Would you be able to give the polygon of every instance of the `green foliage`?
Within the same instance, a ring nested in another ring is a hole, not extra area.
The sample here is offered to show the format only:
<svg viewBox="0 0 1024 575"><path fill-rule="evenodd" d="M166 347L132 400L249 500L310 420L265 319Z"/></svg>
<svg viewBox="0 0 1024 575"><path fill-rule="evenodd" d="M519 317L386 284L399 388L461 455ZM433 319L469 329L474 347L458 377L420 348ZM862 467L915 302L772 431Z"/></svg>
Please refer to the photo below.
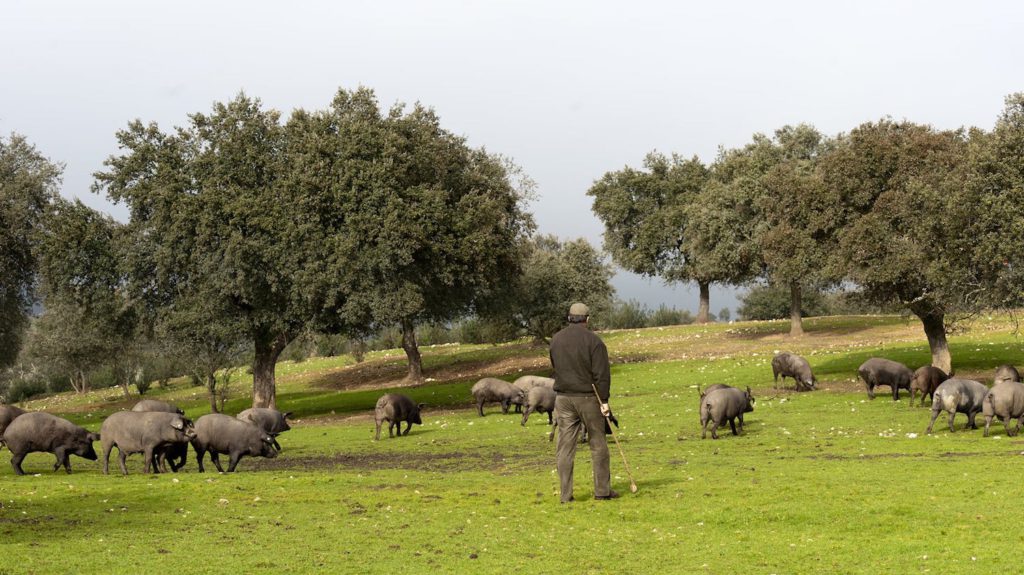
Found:
<svg viewBox="0 0 1024 575"><path fill-rule="evenodd" d="M740 299L740 305L737 311L740 320L759 320L788 319L790 315L791 300L789 287L767 286L753 286ZM801 317L829 315L829 309L821 292L814 290L808 290L803 293L801 312Z"/></svg>
<svg viewBox="0 0 1024 575"><path fill-rule="evenodd" d="M647 327L657 327L664 326L681 325L693 323L694 319L691 313L687 310L678 310L674 307L669 307L662 303L658 308L651 313L646 324Z"/></svg>
<svg viewBox="0 0 1024 575"><path fill-rule="evenodd" d="M731 317L731 310L727 307L722 308L718 314L718 319L721 321L726 322L730 321Z"/></svg>
<svg viewBox="0 0 1024 575"><path fill-rule="evenodd" d="M28 322L29 313L35 297L35 277L38 256L36 252L45 218L57 196L57 190L63 168L45 158L22 136L13 134L6 138L0 137L0 368L12 365L17 357Z"/></svg>
<svg viewBox="0 0 1024 575"><path fill-rule="evenodd" d="M646 327L650 316L650 311L638 301L634 299L626 301L616 300L607 314L597 320L595 325L601 329L633 329Z"/></svg>
<svg viewBox="0 0 1024 575"><path fill-rule="evenodd" d="M554 236L539 236L532 239L526 249L527 253L523 271L519 277L510 279L513 285L501 302L484 319L496 333L506 336L505 342L520 335L502 326L517 326L522 332L538 341L547 339L564 326L569 307L576 302L584 302L590 307L592 319L598 320L609 310L614 289L610 283L612 269L604 260L603 255L584 239L562 241Z"/></svg>

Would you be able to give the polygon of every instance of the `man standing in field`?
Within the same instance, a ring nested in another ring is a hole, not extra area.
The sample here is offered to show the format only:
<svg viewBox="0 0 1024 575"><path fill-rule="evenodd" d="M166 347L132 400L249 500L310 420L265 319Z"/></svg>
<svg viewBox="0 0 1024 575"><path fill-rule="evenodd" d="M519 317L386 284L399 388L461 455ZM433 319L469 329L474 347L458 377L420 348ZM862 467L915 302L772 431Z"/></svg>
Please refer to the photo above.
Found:
<svg viewBox="0 0 1024 575"><path fill-rule="evenodd" d="M569 325L554 335L550 345L550 357L555 379L554 389L556 393L555 412L559 433L557 448L557 468L559 473L562 504L573 500L573 476L575 451L583 429L587 430L593 465L595 500L614 499L620 495L610 488L609 454L605 433L605 418L609 413L608 400L610 389L610 369L606 345L588 328L589 308L582 303L574 303L570 308L568 318Z"/></svg>

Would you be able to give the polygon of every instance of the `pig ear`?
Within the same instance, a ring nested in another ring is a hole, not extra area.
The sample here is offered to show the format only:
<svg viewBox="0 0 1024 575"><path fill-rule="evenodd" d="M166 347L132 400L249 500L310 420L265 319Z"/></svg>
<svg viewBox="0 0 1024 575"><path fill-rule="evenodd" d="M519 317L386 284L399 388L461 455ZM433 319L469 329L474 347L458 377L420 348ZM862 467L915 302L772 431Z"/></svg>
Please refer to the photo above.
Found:
<svg viewBox="0 0 1024 575"><path fill-rule="evenodd" d="M172 421L171 426L179 431L184 429L185 425L184 420L179 418Z"/></svg>
<svg viewBox="0 0 1024 575"><path fill-rule="evenodd" d="M426 404L422 403L418 403L420 404L417 404L417 408L421 410L425 407Z"/></svg>
<svg viewBox="0 0 1024 575"><path fill-rule="evenodd" d="M262 442L272 445L274 441L272 436L267 435L262 438Z"/></svg>
<svg viewBox="0 0 1024 575"><path fill-rule="evenodd" d="M287 419L292 416L292 413L294 412L285 412L282 417L285 419Z"/></svg>
<svg viewBox="0 0 1024 575"><path fill-rule="evenodd" d="M88 441L100 441L101 437L100 433L89 433L87 437Z"/></svg>

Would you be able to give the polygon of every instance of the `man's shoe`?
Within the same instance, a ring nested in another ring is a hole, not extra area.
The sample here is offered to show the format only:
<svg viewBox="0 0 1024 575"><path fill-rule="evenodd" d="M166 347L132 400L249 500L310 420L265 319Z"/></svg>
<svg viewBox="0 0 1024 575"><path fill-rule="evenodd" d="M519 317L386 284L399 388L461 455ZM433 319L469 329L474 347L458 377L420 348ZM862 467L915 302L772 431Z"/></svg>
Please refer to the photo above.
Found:
<svg viewBox="0 0 1024 575"><path fill-rule="evenodd" d="M608 495L600 496L595 496L594 499L597 500L609 500L619 498L620 494L614 490L610 490Z"/></svg>

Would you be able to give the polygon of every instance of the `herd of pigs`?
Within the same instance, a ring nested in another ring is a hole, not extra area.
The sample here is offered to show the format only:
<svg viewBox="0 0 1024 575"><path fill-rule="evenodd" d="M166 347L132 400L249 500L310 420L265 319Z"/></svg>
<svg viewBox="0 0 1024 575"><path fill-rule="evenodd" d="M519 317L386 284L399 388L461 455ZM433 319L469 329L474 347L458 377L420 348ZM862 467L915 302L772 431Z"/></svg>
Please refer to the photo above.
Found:
<svg viewBox="0 0 1024 575"><path fill-rule="evenodd" d="M186 464L188 445L194 448L200 473L205 471L203 461L207 451L218 471L224 472L218 455L229 455L228 472L233 472L243 456L275 458L281 448L275 437L290 428L287 420L290 414L267 408L250 408L234 417L222 414L205 414L192 423L177 406L158 400L141 400L130 410L111 414L103 422L99 433L94 433L54 415L43 412L27 412L14 406L0 406L0 444L9 447L14 473L23 476L22 461L30 452L48 452L56 455L55 472L62 466L70 473L70 454L94 461L99 459L92 442L102 442L104 474L108 473L110 453L117 446L121 473L127 474L126 459L129 454L143 453L145 473L176 472ZM967 414L967 428L976 429L975 419L978 413L984 414L986 437L993 418L999 417L1010 436L1016 435L1024 420L1024 384L1017 369L1007 364L997 367L992 388L977 381L952 377L932 365L913 370L898 362L873 357L860 366L857 372L867 387L868 398L874 399L874 388L888 385L896 401L902 388L911 394L911 407L920 391L922 407L926 395L931 397L932 405L928 434L940 413L946 411L951 433L956 413ZM525 427L531 413L547 413L552 439L558 423L553 418L555 401L554 378L527 375L510 382L495 378L483 378L470 389L480 416L484 416L484 404L498 403L505 415L515 405ZM712 439L718 439L717 430L727 422L735 436L743 431L743 415L753 411L755 400L748 386L745 390L716 383L700 391L699 411L703 439L710 424ZM375 405L375 440L379 440L383 423L387 421L389 436L408 435L413 424L422 424L422 406L403 394L387 393ZM774 380L792 378L798 391L815 390L817 382L807 361L796 354L780 353L771 361ZM1017 426L1009 428L1014 418Z"/></svg>
<svg viewBox="0 0 1024 575"><path fill-rule="evenodd" d="M56 455L55 472L62 466L70 473L70 454L94 461L99 459L92 442L101 441L103 453L103 472L108 474L110 454L113 448L118 447L120 470L127 475L126 459L129 454L143 453L146 473L166 471L168 464L174 473L186 464L188 444L194 448L200 473L205 471L203 460L207 451L219 472L224 470L218 457L221 453L229 456L228 472L233 472L243 456L276 457L280 447L275 436L290 429L287 419L290 414L267 408L248 409L233 417L222 414L210 414L199 417L193 424L176 405L156 400L141 400L129 411L114 412L104 420L98 433L93 433L65 419L43 412L27 412L14 406L0 406L0 444L7 446L12 453L11 464L16 475L24 475L21 463L29 452L48 452Z"/></svg>

